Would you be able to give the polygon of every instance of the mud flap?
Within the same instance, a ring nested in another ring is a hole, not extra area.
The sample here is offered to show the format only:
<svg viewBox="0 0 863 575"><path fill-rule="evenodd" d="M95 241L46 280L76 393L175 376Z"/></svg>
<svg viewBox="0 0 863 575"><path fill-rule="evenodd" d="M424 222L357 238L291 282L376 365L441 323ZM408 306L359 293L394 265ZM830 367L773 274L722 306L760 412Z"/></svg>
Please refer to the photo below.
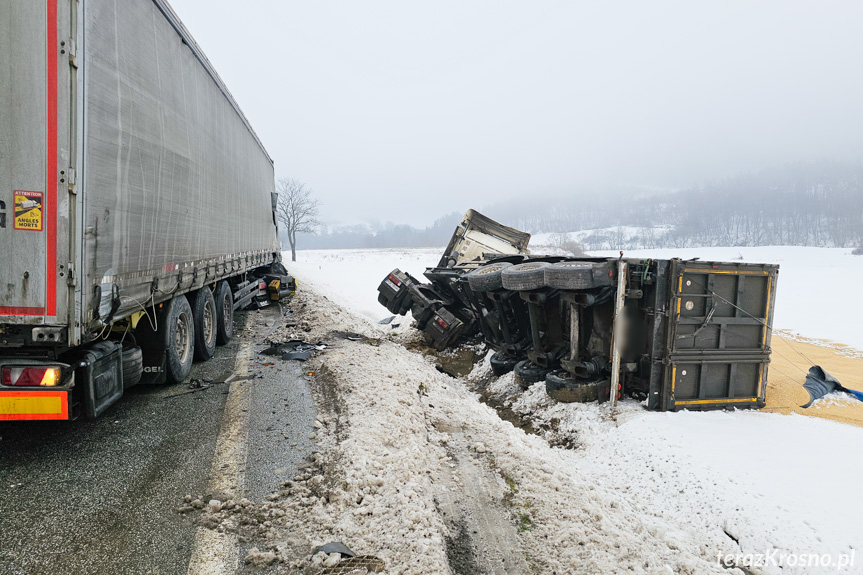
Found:
<svg viewBox="0 0 863 575"><path fill-rule="evenodd" d="M84 413L89 420L99 416L111 405L121 398L123 393L122 366L122 345L116 342L104 341L91 346L81 354L75 376L77 384L83 387L83 393Z"/></svg>

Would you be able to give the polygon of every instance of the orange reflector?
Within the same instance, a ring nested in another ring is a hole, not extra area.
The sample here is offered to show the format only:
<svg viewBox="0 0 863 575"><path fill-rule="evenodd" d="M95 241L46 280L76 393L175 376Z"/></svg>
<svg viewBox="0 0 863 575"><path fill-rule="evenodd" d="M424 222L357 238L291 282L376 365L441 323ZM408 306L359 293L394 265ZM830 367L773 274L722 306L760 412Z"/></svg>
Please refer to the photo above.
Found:
<svg viewBox="0 0 863 575"><path fill-rule="evenodd" d="M68 392L64 391L0 391L0 420L69 420L68 407Z"/></svg>

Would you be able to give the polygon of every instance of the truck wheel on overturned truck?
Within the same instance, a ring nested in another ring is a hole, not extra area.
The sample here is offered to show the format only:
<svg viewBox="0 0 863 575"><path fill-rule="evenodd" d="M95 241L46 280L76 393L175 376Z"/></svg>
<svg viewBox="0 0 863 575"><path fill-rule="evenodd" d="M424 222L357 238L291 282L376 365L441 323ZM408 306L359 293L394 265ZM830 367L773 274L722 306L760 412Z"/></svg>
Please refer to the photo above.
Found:
<svg viewBox="0 0 863 575"><path fill-rule="evenodd" d="M190 372L194 355L195 339L195 330L193 313L188 300L185 296L177 296L166 303L167 308L163 317L166 321L163 329L167 329L166 348L166 371L167 381L171 383L178 383L184 381L188 376Z"/></svg>
<svg viewBox="0 0 863 575"><path fill-rule="evenodd" d="M527 386L529 386L545 379L550 370L537 365L533 363L529 360L525 359L515 364L514 369L515 373L520 377L523 383Z"/></svg>
<svg viewBox="0 0 863 575"><path fill-rule="evenodd" d="M575 290L588 289L595 287L593 276L594 264L590 262L574 261L563 261L548 266L544 271L546 284L548 287L566 290Z"/></svg>
<svg viewBox="0 0 863 575"><path fill-rule="evenodd" d="M485 265L471 271L464 276L467 280L471 290L478 292L493 291L502 289L503 285L501 279L501 274L504 269L513 266L508 262L499 262Z"/></svg>
<svg viewBox="0 0 863 575"><path fill-rule="evenodd" d="M546 377L546 392L552 398L563 403L602 401L608 400L610 388L610 380L606 378L597 380L576 379L573 375L563 370L550 372Z"/></svg>
<svg viewBox="0 0 863 575"><path fill-rule="evenodd" d="M216 342L220 345L227 344L231 339L233 335L234 320L233 319L233 295L230 287L227 281L221 281L217 286L214 293L214 298L216 313Z"/></svg>
<svg viewBox="0 0 863 575"><path fill-rule="evenodd" d="M211 290L205 286L187 295L188 296L194 319L194 360L205 361L213 357L216 345L217 319L215 302Z"/></svg>
<svg viewBox="0 0 863 575"><path fill-rule="evenodd" d="M490 359L492 370L495 376L501 376L512 371L518 361L507 356L500 352L495 352Z"/></svg>
<svg viewBox="0 0 863 575"><path fill-rule="evenodd" d="M508 267L502 270L501 276L502 286L507 289L515 291L527 291L544 288L546 286L545 281L545 270L550 264L547 262L528 262Z"/></svg>

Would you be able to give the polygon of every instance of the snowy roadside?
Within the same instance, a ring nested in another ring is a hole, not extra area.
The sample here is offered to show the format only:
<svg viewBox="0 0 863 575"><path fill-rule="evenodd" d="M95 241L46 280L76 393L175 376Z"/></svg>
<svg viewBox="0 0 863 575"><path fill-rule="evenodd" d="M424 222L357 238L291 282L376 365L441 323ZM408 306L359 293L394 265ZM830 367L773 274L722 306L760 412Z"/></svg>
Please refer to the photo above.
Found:
<svg viewBox="0 0 863 575"><path fill-rule="evenodd" d="M729 573L716 562L716 552L733 553L737 549L731 539L707 537L689 522L645 512L645 502L631 496L627 489L596 474L582 473L576 452L552 447L541 437L530 435L504 421L467 388L465 381L439 373L431 360L402 346L405 338L382 338L362 320L307 288L290 305L307 310L294 316L311 324L311 332L302 334L307 340L326 339L334 345L307 363L321 416L317 433L318 451L308 469L259 504L215 507L203 515L203 522L216 529L240 531L253 524L247 535L262 543L247 559L251 563L317 572L323 565L324 556L310 557L310 549L330 541L342 541L359 554L376 556L384 562L388 573L412 574L493 572L521 573L518 561L537 573ZM491 544L508 541L510 565L490 566ZM445 513L458 507L468 510L454 521ZM366 336L355 342L345 336L351 334Z"/></svg>
<svg viewBox="0 0 863 575"><path fill-rule="evenodd" d="M858 529L863 506L838 486L857 484L863 468L854 454L863 439L862 428L796 415L785 416L751 411L658 413L644 411L640 403L626 399L616 410L597 404L561 404L549 398L541 382L523 391L510 373L489 383L485 390L494 400L510 407L551 443L576 446L568 453L571 467L599 484L611 485L639 504L644 514L690 525L716 553L731 539L741 554L828 554L833 561L853 553L857 562L843 570L767 566L752 573L862 573L863 533ZM470 377L481 385L490 374L479 368Z"/></svg>
<svg viewBox="0 0 863 575"><path fill-rule="evenodd" d="M348 390L352 446L370 457L351 462L351 477L379 476L387 486L391 477L431 477L431 502L415 492L403 503L421 515L446 509L447 492L476 499L459 475L480 466L488 498L516 528L515 540L534 571L566 573L619 571L692 573L733 572L717 567L717 555L754 553L827 554L833 560L855 553L855 566L843 568L750 567L751 573L863 573L863 536L857 528L863 505L835 486L858 484L862 469L855 455L863 429L802 417L753 412L660 414L644 412L638 403L627 401L613 414L604 405L561 405L549 399L540 383L524 393L510 376L490 381L489 394L529 419L542 436L528 435L502 420L471 391L486 375L480 365L471 376L472 384L437 373L428 359L399 345L410 342L411 332L388 332L370 321L387 313L356 302L373 299L374 289L362 252L349 256L351 286L337 294L321 291L346 308L367 310L357 317L311 293L320 311L348 322L353 330L383 339L373 354L356 342L340 351L338 385ZM380 542L385 540L391 572L471 572L447 569L459 526L440 514L427 525L425 555L410 568L412 534L392 548L392 539L377 539L361 551L383 556ZM316 263L291 267L306 287L325 284L347 276L331 268L319 277ZM382 413L393 421L397 445L379 451L388 441L374 438L381 430L376 422ZM319 522L334 539L349 534L354 523L344 519ZM390 269L396 265L416 271L383 255L377 265ZM418 266L431 255L411 252L409 259ZM418 463L408 469L393 452ZM391 502L377 510L385 518ZM333 350L323 360L335 363ZM362 399L360 412L350 406ZM549 445L573 446L577 449L559 449ZM466 545L478 554L476 541ZM420 409L426 426L418 426Z"/></svg>

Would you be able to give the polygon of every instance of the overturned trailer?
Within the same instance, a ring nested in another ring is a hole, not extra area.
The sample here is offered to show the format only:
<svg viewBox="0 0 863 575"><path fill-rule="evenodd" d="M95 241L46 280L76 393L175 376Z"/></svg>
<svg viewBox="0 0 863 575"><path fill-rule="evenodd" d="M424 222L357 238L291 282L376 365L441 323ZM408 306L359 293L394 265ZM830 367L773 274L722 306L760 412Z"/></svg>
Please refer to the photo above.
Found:
<svg viewBox="0 0 863 575"><path fill-rule="evenodd" d="M527 384L544 380L549 395L561 401L615 401L624 394L645 399L650 410L743 408L764 406L778 269L777 265L670 259L569 257L533 255L526 250L530 235L501 225L471 210L463 219L438 266L425 271L426 284L396 268L379 286L379 301L395 314L411 313L430 344L440 350L478 334L496 351L490 361L497 376L512 370Z"/></svg>

